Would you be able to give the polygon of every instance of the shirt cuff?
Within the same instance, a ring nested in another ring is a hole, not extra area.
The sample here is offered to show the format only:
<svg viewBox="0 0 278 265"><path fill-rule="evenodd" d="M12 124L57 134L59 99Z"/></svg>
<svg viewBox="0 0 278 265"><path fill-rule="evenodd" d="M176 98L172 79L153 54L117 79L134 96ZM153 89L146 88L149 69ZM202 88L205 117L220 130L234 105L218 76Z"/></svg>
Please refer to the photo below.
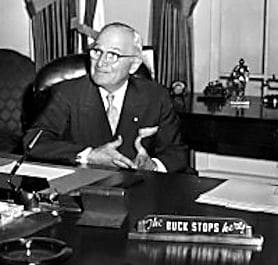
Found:
<svg viewBox="0 0 278 265"><path fill-rule="evenodd" d="M88 147L86 148L82 151L77 154L75 161L81 164L87 164L88 162L88 157L89 153L93 150L92 147Z"/></svg>
<svg viewBox="0 0 278 265"><path fill-rule="evenodd" d="M167 173L167 170L164 164L157 158L152 158L152 160L156 165L156 167L154 171L158 172Z"/></svg>

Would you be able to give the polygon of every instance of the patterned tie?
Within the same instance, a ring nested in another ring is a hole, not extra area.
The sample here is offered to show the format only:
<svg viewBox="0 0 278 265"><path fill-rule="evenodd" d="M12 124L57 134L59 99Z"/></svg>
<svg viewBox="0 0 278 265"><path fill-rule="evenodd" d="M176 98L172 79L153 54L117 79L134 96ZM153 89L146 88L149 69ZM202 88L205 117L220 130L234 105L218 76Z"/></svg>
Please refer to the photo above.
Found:
<svg viewBox="0 0 278 265"><path fill-rule="evenodd" d="M106 110L107 115L110 125L113 136L115 133L119 117L117 108L113 105L114 95L112 94L108 94L110 95L107 95L108 106L107 111Z"/></svg>

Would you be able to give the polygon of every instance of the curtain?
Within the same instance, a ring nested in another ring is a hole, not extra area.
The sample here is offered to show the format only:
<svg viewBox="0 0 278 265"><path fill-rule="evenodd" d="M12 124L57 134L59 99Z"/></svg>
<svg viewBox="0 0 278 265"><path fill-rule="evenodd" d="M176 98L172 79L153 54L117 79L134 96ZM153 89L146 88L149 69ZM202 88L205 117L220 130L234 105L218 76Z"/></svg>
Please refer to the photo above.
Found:
<svg viewBox="0 0 278 265"><path fill-rule="evenodd" d="M173 81L179 80L185 82L189 90L193 93L193 35L192 37L193 31L192 14L195 6L198 0L153 0L153 44L156 54L156 77L157 81L167 87L170 87Z"/></svg>
<svg viewBox="0 0 278 265"><path fill-rule="evenodd" d="M89 28L93 28L93 25L95 13L96 8L97 0L85 0L85 8L84 23L85 25L91 27ZM88 36L87 36L83 34L82 37L82 49L83 51L87 49L88 43Z"/></svg>
<svg viewBox="0 0 278 265"><path fill-rule="evenodd" d="M32 16L32 28L34 43L34 55L36 67L36 72L43 66L54 59L68 54L73 53L74 50L72 38L74 37L70 25L72 17L76 16L76 0L55 0L39 11Z"/></svg>
<svg viewBox="0 0 278 265"><path fill-rule="evenodd" d="M45 1L44 6L36 6L36 2L32 0L27 0L29 11L32 17L32 28L34 43L34 55L36 67L36 71L49 62L57 58L78 52L80 45L78 39L78 33L76 29L72 29L71 24L72 19L77 19L79 16L79 0L51 0ZM85 4L84 25L88 26L92 28L93 24L97 0L85 0ZM87 37L83 33L81 45L83 51L87 46Z"/></svg>

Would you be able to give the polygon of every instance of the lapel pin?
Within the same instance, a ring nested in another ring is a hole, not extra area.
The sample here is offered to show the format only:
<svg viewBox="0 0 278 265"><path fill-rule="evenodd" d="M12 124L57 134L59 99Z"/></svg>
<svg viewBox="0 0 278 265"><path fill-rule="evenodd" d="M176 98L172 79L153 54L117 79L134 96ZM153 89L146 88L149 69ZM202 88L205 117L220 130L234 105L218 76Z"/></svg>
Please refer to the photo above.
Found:
<svg viewBox="0 0 278 265"><path fill-rule="evenodd" d="M134 117L133 120L134 122L138 122L139 118L138 120L138 117Z"/></svg>

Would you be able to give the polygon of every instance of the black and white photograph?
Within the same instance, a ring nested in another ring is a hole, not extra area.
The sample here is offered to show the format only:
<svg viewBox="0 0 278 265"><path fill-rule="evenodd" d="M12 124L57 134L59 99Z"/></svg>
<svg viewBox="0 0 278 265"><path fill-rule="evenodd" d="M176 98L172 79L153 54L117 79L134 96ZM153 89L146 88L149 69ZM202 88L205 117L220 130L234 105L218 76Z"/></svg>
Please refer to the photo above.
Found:
<svg viewBox="0 0 278 265"><path fill-rule="evenodd" d="M273 0L0 0L0 264L15 265L191 265L273 265L278 263L278 147L278 2Z"/></svg>

